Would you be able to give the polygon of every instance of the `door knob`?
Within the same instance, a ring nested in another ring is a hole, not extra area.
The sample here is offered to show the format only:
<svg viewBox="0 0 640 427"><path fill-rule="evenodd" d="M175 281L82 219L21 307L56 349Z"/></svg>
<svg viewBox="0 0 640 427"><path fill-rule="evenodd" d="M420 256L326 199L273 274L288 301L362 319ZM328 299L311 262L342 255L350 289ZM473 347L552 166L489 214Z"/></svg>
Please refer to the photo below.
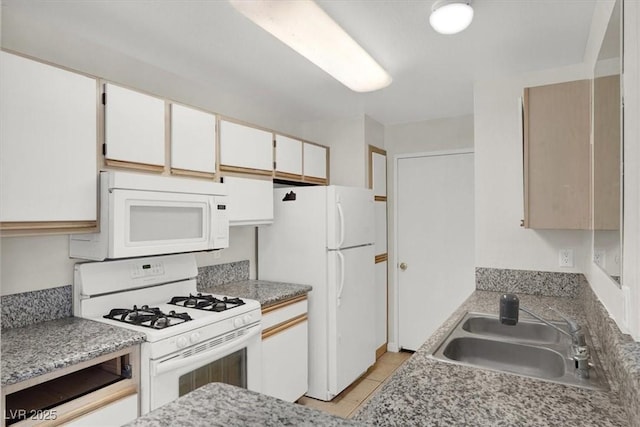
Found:
<svg viewBox="0 0 640 427"><path fill-rule="evenodd" d="M399 266L401 270L405 271L407 268L407 264L403 262L399 264Z"/></svg>

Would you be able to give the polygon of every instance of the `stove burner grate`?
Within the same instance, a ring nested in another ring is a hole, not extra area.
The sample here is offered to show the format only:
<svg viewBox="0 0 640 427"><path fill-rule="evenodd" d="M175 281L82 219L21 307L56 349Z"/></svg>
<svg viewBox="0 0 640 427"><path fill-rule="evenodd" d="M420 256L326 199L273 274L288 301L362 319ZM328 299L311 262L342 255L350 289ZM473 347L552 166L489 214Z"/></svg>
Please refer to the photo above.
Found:
<svg viewBox="0 0 640 427"><path fill-rule="evenodd" d="M151 307L144 305L138 308L135 304L132 309L123 309L119 308L110 310L109 314L102 317L126 323L156 329L162 329L183 323L193 319L186 313L177 313L173 310L168 313L164 313L158 307Z"/></svg>
<svg viewBox="0 0 640 427"><path fill-rule="evenodd" d="M195 295L173 297L169 303L170 304L190 308L192 308L209 311L220 312L245 304L245 302L239 298L222 297L222 299L213 296L213 295L199 293Z"/></svg>

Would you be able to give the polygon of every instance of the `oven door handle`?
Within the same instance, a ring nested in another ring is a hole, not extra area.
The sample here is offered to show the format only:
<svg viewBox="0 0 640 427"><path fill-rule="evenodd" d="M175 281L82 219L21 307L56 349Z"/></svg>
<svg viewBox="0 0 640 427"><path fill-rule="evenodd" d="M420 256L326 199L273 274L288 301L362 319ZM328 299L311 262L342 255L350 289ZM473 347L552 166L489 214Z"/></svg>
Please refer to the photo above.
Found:
<svg viewBox="0 0 640 427"><path fill-rule="evenodd" d="M247 345L247 342L260 333L262 329L261 324L257 324L254 326L250 327L248 333L220 346L214 347L196 355L184 358L180 358L176 360L162 361L152 363L152 370L154 377L170 371L178 369L184 366L192 366L211 358L212 353L221 354L223 355L227 352L232 353L235 348L240 349Z"/></svg>

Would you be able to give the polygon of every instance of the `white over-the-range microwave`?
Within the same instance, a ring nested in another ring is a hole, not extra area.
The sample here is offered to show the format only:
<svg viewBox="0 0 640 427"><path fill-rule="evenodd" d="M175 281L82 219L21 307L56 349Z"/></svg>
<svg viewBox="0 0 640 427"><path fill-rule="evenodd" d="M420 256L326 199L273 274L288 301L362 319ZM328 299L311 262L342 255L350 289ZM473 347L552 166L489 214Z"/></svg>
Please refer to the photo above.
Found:
<svg viewBox="0 0 640 427"><path fill-rule="evenodd" d="M69 257L93 260L114 259L209 250L227 248L229 244L229 225L226 188L224 184L180 177L155 176L148 174L113 171L102 171L100 175L100 204L99 233L70 235Z"/></svg>

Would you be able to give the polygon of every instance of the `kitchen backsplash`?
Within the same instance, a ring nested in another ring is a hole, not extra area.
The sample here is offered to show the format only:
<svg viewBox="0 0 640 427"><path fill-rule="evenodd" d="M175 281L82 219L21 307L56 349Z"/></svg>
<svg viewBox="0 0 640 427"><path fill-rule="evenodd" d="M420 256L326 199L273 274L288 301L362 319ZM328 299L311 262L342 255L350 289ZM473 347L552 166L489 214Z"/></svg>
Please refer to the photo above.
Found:
<svg viewBox="0 0 640 427"><path fill-rule="evenodd" d="M36 323L72 316L73 311L72 306L73 302L72 289L72 285L67 285L59 287L2 296L0 299L1 313L0 321L2 329L15 328L30 325Z"/></svg>
<svg viewBox="0 0 640 427"><path fill-rule="evenodd" d="M250 263L248 259L243 261L239 261L223 264L201 267L198 270L197 286L199 290L213 286L226 284L226 283L249 280L250 276Z"/></svg>
<svg viewBox="0 0 640 427"><path fill-rule="evenodd" d="M622 333L608 313L590 286L586 286L581 296L591 335L596 337L600 344L601 350L605 357L606 368L612 384L616 387L632 426L640 426L640 342L635 342L630 335Z"/></svg>
<svg viewBox="0 0 640 427"><path fill-rule="evenodd" d="M547 272L538 271L520 270L489 268L482 268L478 267L475 274L476 280L476 289L485 291L508 292L545 296L574 298L580 295L581 289L588 284L583 274L577 273Z"/></svg>

